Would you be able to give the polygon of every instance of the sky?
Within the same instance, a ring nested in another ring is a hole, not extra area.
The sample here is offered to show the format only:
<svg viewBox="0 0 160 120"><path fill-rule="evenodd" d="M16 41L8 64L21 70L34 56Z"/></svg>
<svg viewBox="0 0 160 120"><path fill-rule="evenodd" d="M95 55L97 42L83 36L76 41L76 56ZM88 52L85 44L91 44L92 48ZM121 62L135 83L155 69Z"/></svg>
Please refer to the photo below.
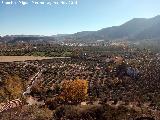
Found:
<svg viewBox="0 0 160 120"><path fill-rule="evenodd" d="M134 18L150 18L155 16L160 15L160 0L23 0L23 2L27 2L28 4L22 6L22 0L12 0L12 4L6 4L7 2L11 2L11 0L0 0L0 36L9 35L46 35L65 34L69 34L78 32L83 31L93 31L108 27L120 25ZM47 2L53 3L52 5L48 5ZM61 2L64 2L68 4L62 4ZM58 2L58 5L54 3L54 2ZM38 4L34 3L38 1ZM45 4L40 4L42 2ZM70 3L73 2L73 4Z"/></svg>

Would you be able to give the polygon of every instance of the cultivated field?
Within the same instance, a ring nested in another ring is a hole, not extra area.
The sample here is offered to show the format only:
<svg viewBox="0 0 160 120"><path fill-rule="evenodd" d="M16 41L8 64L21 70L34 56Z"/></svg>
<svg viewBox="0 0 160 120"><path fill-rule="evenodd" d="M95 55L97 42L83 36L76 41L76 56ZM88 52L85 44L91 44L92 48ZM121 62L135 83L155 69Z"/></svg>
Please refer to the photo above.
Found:
<svg viewBox="0 0 160 120"><path fill-rule="evenodd" d="M40 60L47 59L60 58L66 58L64 57L41 57L37 56L39 57L31 56L0 56L0 62L9 62L20 61L33 60Z"/></svg>

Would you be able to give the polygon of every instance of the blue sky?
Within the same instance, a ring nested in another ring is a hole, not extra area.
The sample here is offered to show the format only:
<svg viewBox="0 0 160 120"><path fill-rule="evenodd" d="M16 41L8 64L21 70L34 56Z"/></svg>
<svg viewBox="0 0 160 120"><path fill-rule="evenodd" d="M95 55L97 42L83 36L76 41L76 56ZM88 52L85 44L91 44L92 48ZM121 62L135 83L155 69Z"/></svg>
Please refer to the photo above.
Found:
<svg viewBox="0 0 160 120"><path fill-rule="evenodd" d="M107 27L119 25L133 18L148 18L153 17L160 14L160 0L77 0L78 4L70 5L61 5L63 4L55 5L38 5L30 4L23 6L19 4L6 5L0 0L0 35L28 34L37 35L51 35L58 34L73 33L81 31L92 31L101 29ZM70 1L77 1L75 0L32 0L35 1L45 1L43 2L52 1L64 1L68 3ZM3 0L5 2L11 0ZM27 0L23 1L32 2ZM15 0L12 1L15 2Z"/></svg>

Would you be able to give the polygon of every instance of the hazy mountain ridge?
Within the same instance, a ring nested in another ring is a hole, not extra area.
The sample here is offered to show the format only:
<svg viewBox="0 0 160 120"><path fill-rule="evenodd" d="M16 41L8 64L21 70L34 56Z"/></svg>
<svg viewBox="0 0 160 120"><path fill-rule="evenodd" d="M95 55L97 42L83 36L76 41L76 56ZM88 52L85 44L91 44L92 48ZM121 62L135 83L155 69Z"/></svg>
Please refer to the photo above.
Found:
<svg viewBox="0 0 160 120"><path fill-rule="evenodd" d="M146 40L144 39L151 40L159 40L160 38L160 15L157 16L152 18L135 18L119 26L114 26L106 28L96 31L85 31L79 32L72 34L59 34L51 36L25 35L14 35L2 37L1 36L0 41L8 41L13 42L20 41L48 41L65 41L88 42L88 41L90 42L100 40L106 40L104 41L113 40L127 40L131 41L138 40Z"/></svg>
<svg viewBox="0 0 160 120"><path fill-rule="evenodd" d="M102 30L94 31L87 31L79 32L74 34L63 36L63 39L67 40L68 39L76 40L76 41L80 40L89 41L93 41L101 39L106 40L121 40L128 39L126 40L142 39L140 40L147 39L155 39L160 38L160 15L157 16L149 19L145 18L135 18L119 26L115 26L101 29Z"/></svg>

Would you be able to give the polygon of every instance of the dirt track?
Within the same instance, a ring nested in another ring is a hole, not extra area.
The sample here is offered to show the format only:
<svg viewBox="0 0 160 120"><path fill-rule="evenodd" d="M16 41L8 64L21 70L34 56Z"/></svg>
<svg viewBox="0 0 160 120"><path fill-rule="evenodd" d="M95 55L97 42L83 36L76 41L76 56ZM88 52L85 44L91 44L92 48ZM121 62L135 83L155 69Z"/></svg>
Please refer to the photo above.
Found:
<svg viewBox="0 0 160 120"><path fill-rule="evenodd" d="M20 61L33 60L40 60L47 59L60 58L66 58L64 57L42 57L28 56L0 56L0 62L9 62Z"/></svg>

